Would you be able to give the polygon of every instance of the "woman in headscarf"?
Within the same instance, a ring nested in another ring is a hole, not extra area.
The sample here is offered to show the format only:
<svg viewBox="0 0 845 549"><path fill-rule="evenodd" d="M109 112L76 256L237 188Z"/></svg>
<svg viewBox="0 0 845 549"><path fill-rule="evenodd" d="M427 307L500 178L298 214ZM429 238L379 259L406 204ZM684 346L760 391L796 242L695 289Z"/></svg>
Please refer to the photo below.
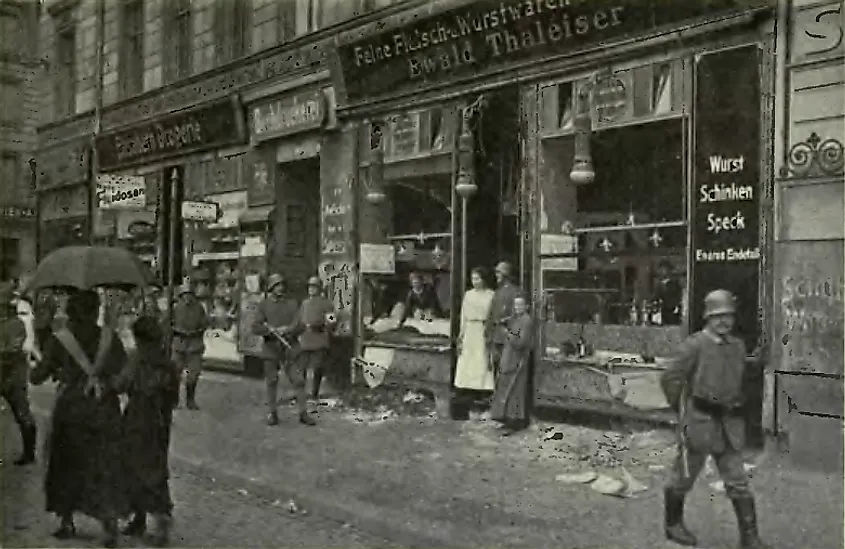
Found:
<svg viewBox="0 0 845 549"><path fill-rule="evenodd" d="M127 391L129 399L124 415L124 434L126 475L133 518L123 533L127 535L142 536L146 530L146 518L148 513L152 514L155 522L154 545L161 546L167 545L171 520L172 503L168 481L169 475L168 456L173 409L177 403L180 381L179 374L167 355L160 325L153 316L141 316L134 324L132 328L138 354L121 376L120 387Z"/></svg>
<svg viewBox="0 0 845 549"><path fill-rule="evenodd" d="M118 336L111 331L97 326L99 299L95 292L85 291L71 294L67 306L68 326L59 328L44 344L42 362L31 371L31 382L37 385L51 378L59 384L52 417L52 428L47 443L48 462L45 483L46 511L55 513L62 521L54 536L61 540L76 536L73 513L80 512L100 521L103 527L105 547L114 547L117 543L117 519L129 513L122 482L120 442L121 436L121 414L118 396L114 384L126 361L126 353Z"/></svg>

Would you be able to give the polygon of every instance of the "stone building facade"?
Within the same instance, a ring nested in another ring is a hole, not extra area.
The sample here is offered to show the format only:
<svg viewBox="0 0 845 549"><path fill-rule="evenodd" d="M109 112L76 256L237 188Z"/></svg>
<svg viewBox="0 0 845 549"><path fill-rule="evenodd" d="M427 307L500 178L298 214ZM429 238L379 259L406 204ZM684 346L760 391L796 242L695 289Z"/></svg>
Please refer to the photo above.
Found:
<svg viewBox="0 0 845 549"><path fill-rule="evenodd" d="M32 53L37 51L38 4L33 2L18 2L3 0L0 4L0 102L2 113L0 120L0 158L2 165L0 176L0 265L0 280L22 276L33 269L36 255L35 212L35 195L29 162L35 154L36 142L36 129L40 122L41 108L38 91L44 82L44 67L38 56Z"/></svg>

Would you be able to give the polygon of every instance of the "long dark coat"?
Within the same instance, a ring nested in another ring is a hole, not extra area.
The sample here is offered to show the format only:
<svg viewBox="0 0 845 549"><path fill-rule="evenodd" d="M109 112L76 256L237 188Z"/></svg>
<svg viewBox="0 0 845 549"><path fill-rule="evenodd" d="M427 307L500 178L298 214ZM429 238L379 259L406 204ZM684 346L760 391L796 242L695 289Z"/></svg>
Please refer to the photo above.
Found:
<svg viewBox="0 0 845 549"><path fill-rule="evenodd" d="M40 384L51 378L59 384L51 422L51 429L47 442L47 469L45 481L46 510L63 517L78 511L99 520L119 518L128 514L128 509L121 472L121 415L118 394L114 387L114 381L126 362L126 354L120 339L114 334L100 378L106 390L99 399L85 394L87 376L82 368L53 335L45 342L42 362L32 370L30 378L33 384ZM69 323L69 327L89 361L94 362L102 330L94 323Z"/></svg>
<svg viewBox="0 0 845 549"><path fill-rule="evenodd" d="M178 400L179 382L178 370L172 365L161 345L139 343L137 355L121 377L119 386L127 392L129 398L123 419L124 473L132 511L169 514L173 507L169 487L169 469L168 458L173 408Z"/></svg>
<svg viewBox="0 0 845 549"><path fill-rule="evenodd" d="M533 325L532 320L528 313L507 321L506 339L490 411L492 420L504 422L516 422L528 420L529 416L529 404L530 395L528 394L529 364L533 335Z"/></svg>

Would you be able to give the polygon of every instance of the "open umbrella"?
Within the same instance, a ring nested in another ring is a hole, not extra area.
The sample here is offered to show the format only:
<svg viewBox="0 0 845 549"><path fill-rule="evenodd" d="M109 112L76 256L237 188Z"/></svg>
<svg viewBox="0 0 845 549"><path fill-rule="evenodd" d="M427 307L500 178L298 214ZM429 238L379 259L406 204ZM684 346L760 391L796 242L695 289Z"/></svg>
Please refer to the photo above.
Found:
<svg viewBox="0 0 845 549"><path fill-rule="evenodd" d="M100 287L128 288L147 285L152 282L149 276L149 272L135 254L123 248L96 246L71 246L58 249L47 255L39 264L34 275L28 285L28 290L67 287L83 290L89 290Z"/></svg>

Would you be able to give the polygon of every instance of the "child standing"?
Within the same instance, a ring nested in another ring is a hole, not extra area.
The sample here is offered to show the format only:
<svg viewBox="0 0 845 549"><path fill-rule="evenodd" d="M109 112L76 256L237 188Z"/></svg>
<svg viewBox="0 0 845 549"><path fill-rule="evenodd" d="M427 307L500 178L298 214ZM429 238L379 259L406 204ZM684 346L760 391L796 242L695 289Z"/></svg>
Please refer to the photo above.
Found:
<svg viewBox="0 0 845 549"><path fill-rule="evenodd" d="M124 415L124 427L125 455L131 508L134 516L124 531L125 535L142 536L146 529L147 512L153 515L156 527L153 536L153 543L160 547L168 543L173 503L170 497L168 455L173 409L178 402L179 378L178 372L167 356L160 324L152 316L142 316L132 325L137 347L137 355L122 375L122 388L127 392L129 399Z"/></svg>
<svg viewBox="0 0 845 549"><path fill-rule="evenodd" d="M668 539L682 545L695 546L698 542L683 523L684 500L709 456L713 456L736 514L742 549L768 549L758 536L755 502L744 467L742 452L745 442L745 397L743 387L746 374L746 356L744 343L733 334L736 308L734 296L726 290L714 290L705 297L705 328L688 338L681 348L677 358L662 376L661 383L668 402L679 413L680 451L672 476L665 490L665 533Z"/></svg>

